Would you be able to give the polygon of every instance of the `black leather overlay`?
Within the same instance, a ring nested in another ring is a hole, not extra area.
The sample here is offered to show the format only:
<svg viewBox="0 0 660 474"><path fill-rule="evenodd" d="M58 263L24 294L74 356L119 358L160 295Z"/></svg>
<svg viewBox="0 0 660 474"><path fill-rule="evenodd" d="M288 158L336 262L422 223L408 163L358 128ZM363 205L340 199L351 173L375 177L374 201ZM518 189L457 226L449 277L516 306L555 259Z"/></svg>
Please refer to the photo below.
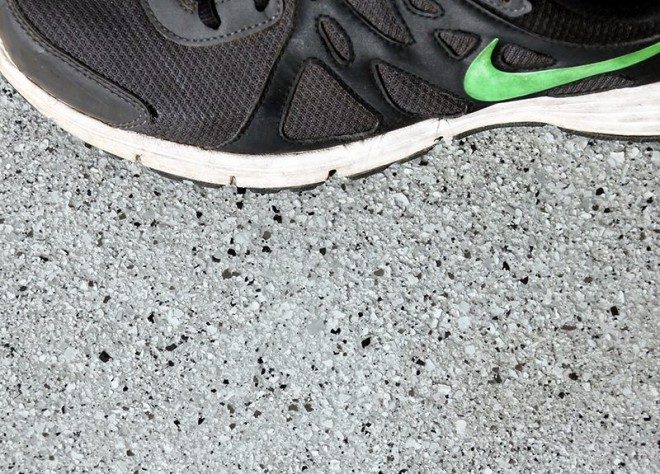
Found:
<svg viewBox="0 0 660 474"><path fill-rule="evenodd" d="M354 51L351 39L349 35L339 22L332 18L327 16L321 16L318 20L318 31L331 54L338 64L345 66L349 65L354 60Z"/></svg>

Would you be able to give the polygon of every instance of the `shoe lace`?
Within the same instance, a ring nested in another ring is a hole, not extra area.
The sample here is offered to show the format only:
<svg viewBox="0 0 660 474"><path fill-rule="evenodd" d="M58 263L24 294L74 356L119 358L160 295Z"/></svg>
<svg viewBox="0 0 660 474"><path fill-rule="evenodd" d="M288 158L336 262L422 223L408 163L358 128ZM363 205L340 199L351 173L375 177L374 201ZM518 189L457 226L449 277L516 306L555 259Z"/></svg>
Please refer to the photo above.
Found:
<svg viewBox="0 0 660 474"><path fill-rule="evenodd" d="M201 21L209 28L217 30L221 25L221 19L216 7L216 0L197 0L198 14ZM257 11L263 11L268 5L270 0L252 0Z"/></svg>

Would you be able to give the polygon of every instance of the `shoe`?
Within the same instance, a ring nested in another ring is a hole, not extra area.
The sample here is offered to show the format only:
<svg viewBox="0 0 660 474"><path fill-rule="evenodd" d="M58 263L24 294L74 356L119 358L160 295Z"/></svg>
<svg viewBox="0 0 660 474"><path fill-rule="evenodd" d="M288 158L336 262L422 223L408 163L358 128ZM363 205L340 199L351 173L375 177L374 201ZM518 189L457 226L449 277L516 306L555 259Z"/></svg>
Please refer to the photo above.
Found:
<svg viewBox="0 0 660 474"><path fill-rule="evenodd" d="M298 187L322 182L333 174L354 177L431 149L440 138L448 139L488 128L519 124L548 124L594 136L660 137L660 1L651 0L389 0L0 0L0 72L28 101L63 128L94 146L160 171L200 182L260 188Z"/></svg>

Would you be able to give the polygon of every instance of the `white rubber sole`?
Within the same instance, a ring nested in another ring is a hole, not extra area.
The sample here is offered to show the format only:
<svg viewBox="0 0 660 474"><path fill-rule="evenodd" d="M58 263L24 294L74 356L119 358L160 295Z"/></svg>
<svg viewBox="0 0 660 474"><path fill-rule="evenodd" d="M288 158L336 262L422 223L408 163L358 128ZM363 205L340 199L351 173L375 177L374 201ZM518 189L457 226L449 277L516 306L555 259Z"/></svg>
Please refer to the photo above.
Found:
<svg viewBox="0 0 660 474"><path fill-rule="evenodd" d="M76 111L38 87L16 67L0 40L0 71L19 93L44 115L75 136L98 148L131 161L137 161L155 170L187 179L213 184L267 189L305 186L323 182L334 174L345 177L364 174L410 157L430 148L441 138L452 138L476 130L515 123L544 123L576 131L600 135L646 137L660 137L660 83L575 97L559 98L535 98L495 105L459 118L446 120L432 119L379 136L348 144L304 153L272 155L246 155L209 151L114 128Z"/></svg>

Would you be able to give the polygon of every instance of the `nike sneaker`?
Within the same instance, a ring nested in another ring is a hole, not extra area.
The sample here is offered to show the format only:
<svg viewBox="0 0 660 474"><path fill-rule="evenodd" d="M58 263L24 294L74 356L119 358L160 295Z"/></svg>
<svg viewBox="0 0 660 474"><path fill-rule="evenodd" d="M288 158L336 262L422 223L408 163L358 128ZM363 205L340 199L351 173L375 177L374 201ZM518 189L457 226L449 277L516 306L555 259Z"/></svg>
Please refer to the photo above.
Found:
<svg viewBox="0 0 660 474"><path fill-rule="evenodd" d="M660 1L622 2L618 0L0 0L0 72L28 101L70 133L110 153L140 162L161 172L203 182L261 188L297 187L322 182L333 174L354 177L429 150L441 138L448 139L488 128L519 124L547 124L591 135L652 138L660 136Z"/></svg>

